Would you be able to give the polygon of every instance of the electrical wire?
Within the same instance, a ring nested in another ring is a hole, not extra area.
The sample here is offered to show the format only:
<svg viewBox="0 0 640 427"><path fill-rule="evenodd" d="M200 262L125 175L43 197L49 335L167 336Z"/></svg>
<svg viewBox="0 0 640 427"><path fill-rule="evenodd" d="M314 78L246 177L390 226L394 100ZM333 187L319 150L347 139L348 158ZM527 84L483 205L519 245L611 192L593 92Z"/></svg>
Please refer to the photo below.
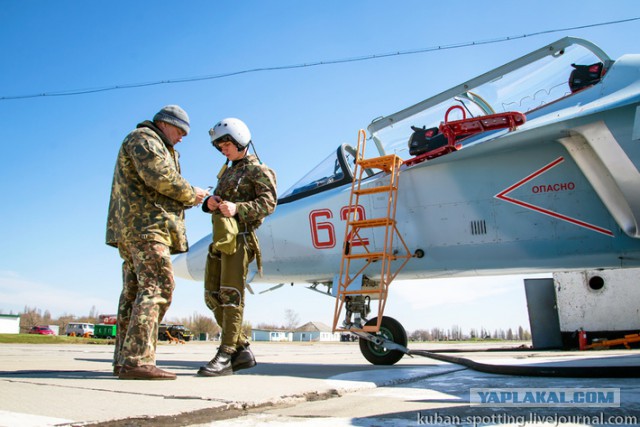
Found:
<svg viewBox="0 0 640 427"><path fill-rule="evenodd" d="M77 89L9 96L1 96L0 101L45 97L71 96L94 93L159 85L202 81L220 79L244 74L305 68L365 61L398 56L411 55L430 52L498 43L533 37L553 33L625 23L640 20L640 16L627 19L548 30L514 36L509 36L492 39L429 47L411 50L400 51L321 61L297 64L255 68L237 71L201 76L179 78L139 83L133 83L101 87L97 88Z"/></svg>

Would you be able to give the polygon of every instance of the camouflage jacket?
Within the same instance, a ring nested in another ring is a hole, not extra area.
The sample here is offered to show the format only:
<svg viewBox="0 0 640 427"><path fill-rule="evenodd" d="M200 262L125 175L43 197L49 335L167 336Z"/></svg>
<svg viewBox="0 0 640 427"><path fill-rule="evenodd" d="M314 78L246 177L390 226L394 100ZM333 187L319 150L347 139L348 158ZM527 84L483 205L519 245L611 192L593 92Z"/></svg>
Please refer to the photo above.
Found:
<svg viewBox="0 0 640 427"><path fill-rule="evenodd" d="M164 134L150 120L142 123L124 139L119 152L114 173L107 223L106 244L117 247L119 242L154 241L166 244L173 253L187 252L188 248L184 219L184 209L196 205L196 194L194 188L180 175L179 155Z"/></svg>
<svg viewBox="0 0 640 427"><path fill-rule="evenodd" d="M245 224L253 230L257 229L262 223L265 217L274 212L277 203L276 180L275 172L259 161L255 155L248 155L234 163L221 176L213 193L225 200L235 203L237 207L237 219L240 224ZM203 204L203 211L208 212L205 202Z"/></svg>

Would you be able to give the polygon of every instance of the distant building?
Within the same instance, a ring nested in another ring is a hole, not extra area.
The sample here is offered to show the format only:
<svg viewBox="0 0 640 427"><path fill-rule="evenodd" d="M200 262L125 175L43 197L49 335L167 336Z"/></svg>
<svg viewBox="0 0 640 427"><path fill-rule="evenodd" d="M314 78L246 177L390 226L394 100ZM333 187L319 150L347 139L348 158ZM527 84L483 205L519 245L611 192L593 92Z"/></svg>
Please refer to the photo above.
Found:
<svg viewBox="0 0 640 427"><path fill-rule="evenodd" d="M332 332L332 328L321 322L309 322L297 328L293 332L293 341L315 341L330 342L334 341L337 342L341 341L341 334L338 332Z"/></svg>
<svg viewBox="0 0 640 427"><path fill-rule="evenodd" d="M20 315L10 315L0 314L0 333L7 334L20 334Z"/></svg>
<svg viewBox="0 0 640 427"><path fill-rule="evenodd" d="M252 329L252 341L274 341L278 342L287 341L292 341L292 332L281 330L255 329Z"/></svg>

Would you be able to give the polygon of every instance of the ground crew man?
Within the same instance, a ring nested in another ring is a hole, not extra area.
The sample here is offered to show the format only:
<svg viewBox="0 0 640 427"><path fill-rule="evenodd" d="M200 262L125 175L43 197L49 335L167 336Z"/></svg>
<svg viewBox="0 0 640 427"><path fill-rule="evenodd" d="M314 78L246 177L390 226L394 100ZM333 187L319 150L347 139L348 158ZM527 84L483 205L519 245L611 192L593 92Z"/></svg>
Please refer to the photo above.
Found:
<svg viewBox="0 0 640 427"><path fill-rule="evenodd" d="M122 259L123 285L118 308L116 341L114 353L114 374L121 379L162 380L176 379L175 374L157 368L155 358L159 324L170 305L175 285L170 255L188 251L188 245L184 222L184 209L201 204L208 192L200 188L192 186L181 176L178 155L173 147L189 133L190 125L187 113L177 105L167 105L154 116L153 121L144 121L123 140L117 159L113 179L107 224L106 243L117 248Z"/></svg>
<svg viewBox="0 0 640 427"><path fill-rule="evenodd" d="M198 371L198 375L211 377L231 374L235 371L252 367L256 365L254 356L249 348L249 342L242 330L245 295L245 285L249 264L255 259L260 272L261 266L260 246L254 231L262 224L265 217L274 212L277 203L276 174L255 155L248 154L249 144L253 145L248 127L240 119L228 118L220 121L209 132L212 145L226 157L227 161L218 175L218 183L212 195L203 201L203 211L211 213L214 226L213 241L210 246L205 269L205 303L212 310L216 320L222 331L221 344L215 357Z"/></svg>

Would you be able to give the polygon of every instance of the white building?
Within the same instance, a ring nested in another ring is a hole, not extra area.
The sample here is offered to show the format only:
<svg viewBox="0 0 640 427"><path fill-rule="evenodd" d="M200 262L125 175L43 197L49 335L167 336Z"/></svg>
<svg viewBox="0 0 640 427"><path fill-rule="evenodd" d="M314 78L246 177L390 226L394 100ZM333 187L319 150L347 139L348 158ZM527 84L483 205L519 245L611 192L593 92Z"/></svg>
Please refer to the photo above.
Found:
<svg viewBox="0 0 640 427"><path fill-rule="evenodd" d="M0 314L0 333L7 334L20 334L20 315L10 315Z"/></svg>
<svg viewBox="0 0 640 427"><path fill-rule="evenodd" d="M252 341L275 341L279 342L288 341L292 341L292 332L280 330L254 329L252 329Z"/></svg>
<svg viewBox="0 0 640 427"><path fill-rule="evenodd" d="M339 332L332 332L332 328L321 322L309 322L293 330L293 341L312 341L335 342L339 342L341 335Z"/></svg>

